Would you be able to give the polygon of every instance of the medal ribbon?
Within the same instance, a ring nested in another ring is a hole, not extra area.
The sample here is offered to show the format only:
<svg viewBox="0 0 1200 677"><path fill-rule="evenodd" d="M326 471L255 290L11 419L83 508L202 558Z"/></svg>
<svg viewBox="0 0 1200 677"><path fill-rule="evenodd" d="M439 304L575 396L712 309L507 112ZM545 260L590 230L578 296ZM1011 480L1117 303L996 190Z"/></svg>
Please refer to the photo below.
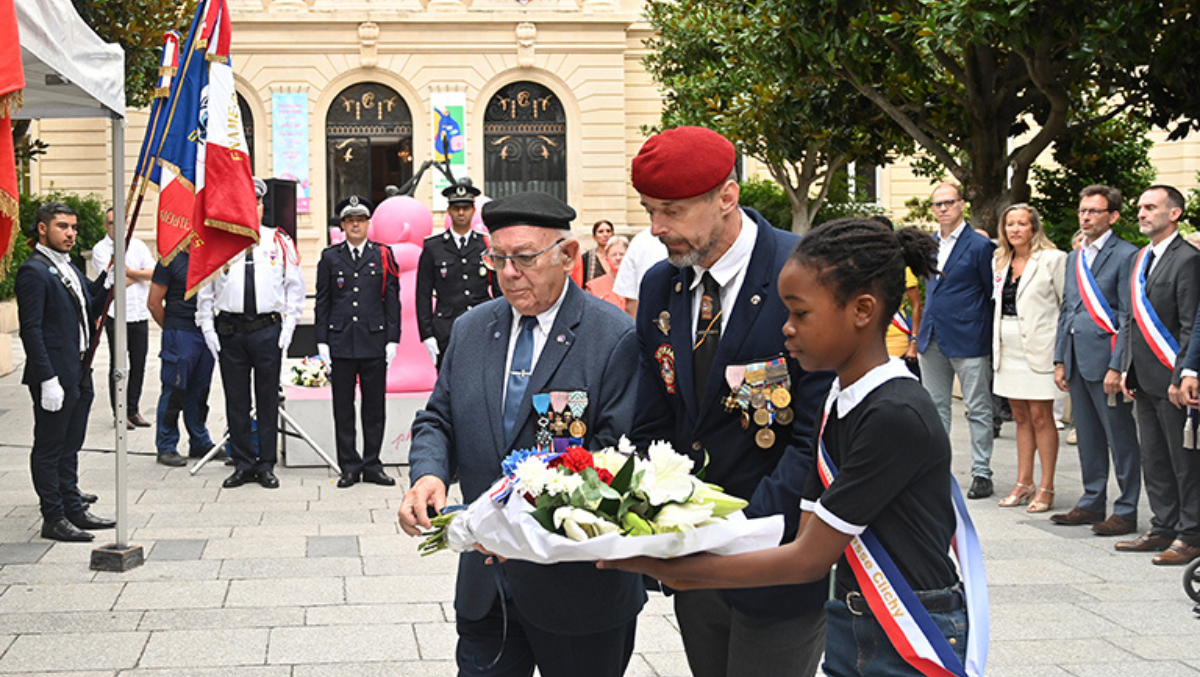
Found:
<svg viewBox="0 0 1200 677"><path fill-rule="evenodd" d="M853 539L845 552L846 559L874 616L902 658L926 677L979 677L983 674L989 639L987 588L979 539L969 515L960 488L951 477L951 494L956 516L956 531L951 546L961 570L968 621L967 659L965 667L882 545L869 528ZM816 470L824 486L828 489L838 472L823 441L823 434L829 411L835 398L828 399L820 431Z"/></svg>
<svg viewBox="0 0 1200 677"><path fill-rule="evenodd" d="M1175 368L1179 344L1168 330L1150 304L1145 290L1148 264L1148 257L1151 247L1148 245L1139 252L1135 261L1135 274L1131 276L1132 311L1135 320L1151 349L1162 364L1170 370Z"/></svg>
<svg viewBox="0 0 1200 677"><path fill-rule="evenodd" d="M1117 336L1117 329L1113 312L1097 283L1086 260L1083 248L1076 253L1076 271L1077 283L1083 303L1089 315L1100 329L1110 334L1110 349L1114 349Z"/></svg>

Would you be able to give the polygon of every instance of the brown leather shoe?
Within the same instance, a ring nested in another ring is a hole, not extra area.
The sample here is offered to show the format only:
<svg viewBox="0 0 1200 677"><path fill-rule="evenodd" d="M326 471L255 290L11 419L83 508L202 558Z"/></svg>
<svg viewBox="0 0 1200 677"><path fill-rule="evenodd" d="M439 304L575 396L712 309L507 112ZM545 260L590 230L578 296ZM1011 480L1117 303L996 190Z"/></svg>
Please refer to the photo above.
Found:
<svg viewBox="0 0 1200 677"><path fill-rule="evenodd" d="M1185 565L1200 556L1200 547L1191 546L1180 540L1175 540L1168 549L1152 558L1152 563L1156 565Z"/></svg>
<svg viewBox="0 0 1200 677"><path fill-rule="evenodd" d="M1092 526L1092 530L1096 535L1103 536L1114 536L1134 533L1137 527L1136 520L1131 519L1114 514L1108 517L1105 521Z"/></svg>
<svg viewBox="0 0 1200 677"><path fill-rule="evenodd" d="M139 413L134 413L128 416L129 422L138 427L150 427L153 425L148 421Z"/></svg>
<svg viewBox="0 0 1200 677"><path fill-rule="evenodd" d="M1076 506L1066 513L1060 513L1049 516L1049 520L1054 523L1064 525L1075 526L1089 524L1099 524L1105 520L1104 514L1083 510Z"/></svg>
<svg viewBox="0 0 1200 677"><path fill-rule="evenodd" d="M1114 548L1119 551L1130 552L1160 552L1165 550L1171 546L1173 538L1165 536L1158 536L1149 531L1140 534L1136 539L1125 541L1120 541L1114 544Z"/></svg>

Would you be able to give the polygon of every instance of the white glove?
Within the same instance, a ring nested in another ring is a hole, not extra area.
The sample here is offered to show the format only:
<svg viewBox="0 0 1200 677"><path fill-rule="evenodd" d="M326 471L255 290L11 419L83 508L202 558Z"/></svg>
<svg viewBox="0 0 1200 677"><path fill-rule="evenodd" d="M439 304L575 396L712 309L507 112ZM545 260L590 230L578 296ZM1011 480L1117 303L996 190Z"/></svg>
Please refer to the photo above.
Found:
<svg viewBox="0 0 1200 677"><path fill-rule="evenodd" d="M390 367L396 355L398 344L393 342L388 342L385 347L385 351L386 367L390 369Z"/></svg>
<svg viewBox="0 0 1200 677"><path fill-rule="evenodd" d="M41 406L45 411L52 412L57 412L63 407L65 396L64 390L60 384L57 375L42 382L41 387Z"/></svg>
<svg viewBox="0 0 1200 677"><path fill-rule="evenodd" d="M278 345L281 350L286 354L292 340L295 328L295 323L284 321L282 325Z"/></svg>
<svg viewBox="0 0 1200 677"><path fill-rule="evenodd" d="M431 337L424 340L423 343L427 349L431 358L431 361L435 364L437 363L437 359L440 352L436 338Z"/></svg>
<svg viewBox="0 0 1200 677"><path fill-rule="evenodd" d="M329 345L324 343L318 343L317 346L319 355L326 368L331 368L332 364L331 357L331 353Z"/></svg>
<svg viewBox="0 0 1200 677"><path fill-rule="evenodd" d="M207 331L203 333L204 340L214 359L215 360L219 360L220 344L219 338L215 331Z"/></svg>

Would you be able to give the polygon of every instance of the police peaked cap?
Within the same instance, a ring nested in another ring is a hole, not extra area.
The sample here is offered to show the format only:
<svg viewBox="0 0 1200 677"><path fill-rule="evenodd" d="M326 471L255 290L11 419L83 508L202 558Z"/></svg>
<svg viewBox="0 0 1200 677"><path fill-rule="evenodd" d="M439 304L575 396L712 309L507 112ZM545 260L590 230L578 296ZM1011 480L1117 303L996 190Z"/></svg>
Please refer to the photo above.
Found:
<svg viewBox="0 0 1200 677"><path fill-rule="evenodd" d="M569 230L571 222L576 218L575 210L554 196L542 192L530 191L495 199L482 206L481 216L485 226L492 232L508 226L525 225L564 230Z"/></svg>
<svg viewBox="0 0 1200 677"><path fill-rule="evenodd" d="M341 220L349 216L356 215L360 215L370 217L375 208L374 203L368 199L357 195L353 195L336 204L335 211Z"/></svg>
<svg viewBox="0 0 1200 677"><path fill-rule="evenodd" d="M467 177L464 177L457 182L442 191L442 195L447 198L450 205L459 204L469 204L473 205L475 198L481 194L481 190L473 185L471 179Z"/></svg>

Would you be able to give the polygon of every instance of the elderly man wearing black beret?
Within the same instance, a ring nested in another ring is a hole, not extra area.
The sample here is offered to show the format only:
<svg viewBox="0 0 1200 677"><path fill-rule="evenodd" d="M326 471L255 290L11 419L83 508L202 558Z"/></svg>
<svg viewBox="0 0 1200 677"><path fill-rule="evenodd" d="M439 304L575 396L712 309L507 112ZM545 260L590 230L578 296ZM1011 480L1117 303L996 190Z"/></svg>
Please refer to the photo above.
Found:
<svg viewBox="0 0 1200 677"><path fill-rule="evenodd" d="M425 409L415 417L410 455L412 486L400 505L399 518L406 533L417 535L420 527L429 527L428 509L444 508L447 484L457 475L465 501L473 501L501 474L500 461L514 449L558 447L568 442L567 434L590 450L615 445L634 415L637 350L633 321L618 309L580 290L569 277L580 249L569 228L576 212L549 194L529 192L498 199L483 206L482 217L493 238L483 261L496 271L504 297L472 309L456 321L435 388ZM542 677L616 677L624 673L632 652L637 615L646 599L639 576L596 569L592 563L537 565L519 561L493 562L477 551L461 555L455 602L458 635L457 660L460 675L530 675L536 665Z"/></svg>

